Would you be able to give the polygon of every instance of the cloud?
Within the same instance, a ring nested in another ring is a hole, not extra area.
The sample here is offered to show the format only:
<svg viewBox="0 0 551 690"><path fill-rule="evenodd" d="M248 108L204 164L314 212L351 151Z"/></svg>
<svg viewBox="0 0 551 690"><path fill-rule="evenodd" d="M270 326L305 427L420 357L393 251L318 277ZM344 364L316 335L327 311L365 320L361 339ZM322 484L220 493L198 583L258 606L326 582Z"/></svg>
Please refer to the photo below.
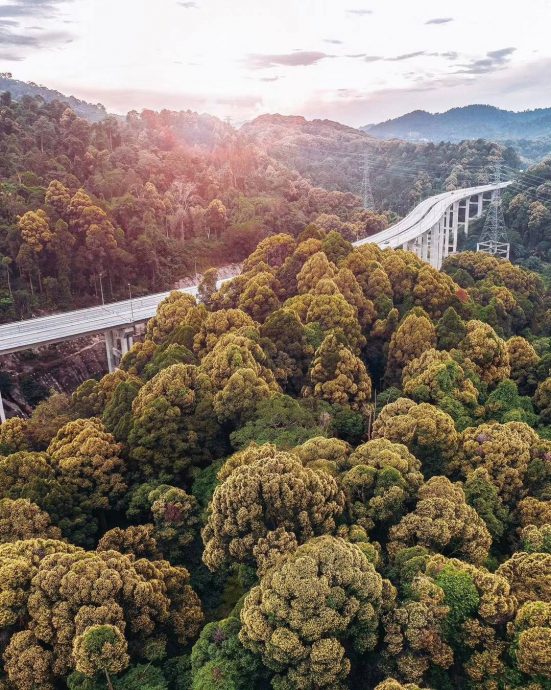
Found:
<svg viewBox="0 0 551 690"><path fill-rule="evenodd" d="M326 58L331 58L336 56L322 52L316 51L295 50L294 52L285 54L250 54L245 61L248 66L253 69L262 69L277 66L308 66L316 63Z"/></svg>
<svg viewBox="0 0 551 690"><path fill-rule="evenodd" d="M0 4L0 17L47 17L51 18L57 15L59 11L59 6L71 1L72 0L17 0L11 4Z"/></svg>
<svg viewBox="0 0 551 690"><path fill-rule="evenodd" d="M440 25L449 23L454 21L454 19L450 17L445 17L443 18L433 18L425 22L426 25Z"/></svg>
<svg viewBox="0 0 551 690"><path fill-rule="evenodd" d="M469 62L461 65L461 69L455 72L459 74L482 74L492 72L503 69L507 64L512 54L517 50L514 46L487 52L486 57L472 60Z"/></svg>
<svg viewBox="0 0 551 690"><path fill-rule="evenodd" d="M517 65L513 64L504 69L474 79L468 74L453 73L437 77L427 77L409 86L394 88L383 88L369 92L358 89L346 89L314 92L300 108L300 113L307 118L326 118L357 126L383 121L419 109L435 112L442 112L451 108L477 103L486 103L507 109L524 110L529 102L531 108L548 106L551 99L551 89L541 87L549 83L548 76L551 70L551 57Z"/></svg>
<svg viewBox="0 0 551 690"><path fill-rule="evenodd" d="M394 57L386 58L387 61L399 61L408 60L419 56L426 55L426 51L416 51L414 52L408 53L400 55Z"/></svg>
<svg viewBox="0 0 551 690"><path fill-rule="evenodd" d="M373 10L367 9L351 9L347 10L348 13L360 16L364 16L373 14Z"/></svg>
<svg viewBox="0 0 551 690"><path fill-rule="evenodd" d="M255 112L259 114L263 106L262 96L255 94L244 94L237 96L215 93L178 92L173 90L164 91L160 90L129 88L122 89L112 88L98 88L88 87L78 89L77 97L92 102L102 102L110 112L125 113L133 109L140 111L145 108L183 110L189 109L221 116L229 115L243 119L250 117ZM73 85L57 83L55 87L64 93L74 92L77 88Z"/></svg>
<svg viewBox="0 0 551 690"><path fill-rule="evenodd" d="M347 55L347 57L363 57L363 61L370 62L382 61L391 62L398 62L413 59L420 56L435 57L439 57L451 60L457 60L459 55L456 51L438 52L430 52L421 50L395 56L387 57L380 56L356 55Z"/></svg>
<svg viewBox="0 0 551 690"><path fill-rule="evenodd" d="M322 40L326 43L337 45L343 44L343 41L338 39L324 39Z"/></svg>
<svg viewBox="0 0 551 690"><path fill-rule="evenodd" d="M178 2L179 6L186 9L197 9L198 7L198 3L191 0L188 1L180 0Z"/></svg>
<svg viewBox="0 0 551 690"><path fill-rule="evenodd" d="M21 61L24 59L22 56L12 53L1 51L0 52L0 60L9 61Z"/></svg>
<svg viewBox="0 0 551 690"><path fill-rule="evenodd" d="M73 35L65 31L42 31L43 20L59 19L60 6L73 0L16 0L10 4L0 4L0 44L3 48L16 47L22 50L27 49L38 49L57 44L71 42ZM11 61L24 59L24 52L8 51L3 54L2 59ZM42 20L41 26L26 26L25 19Z"/></svg>
<svg viewBox="0 0 551 690"><path fill-rule="evenodd" d="M496 60L500 60L511 55L516 51L516 47L510 47L506 48L488 52L486 56Z"/></svg>
<svg viewBox="0 0 551 690"><path fill-rule="evenodd" d="M280 77L278 76L273 76L271 77L262 77L258 80L260 81L267 82L274 82L280 79Z"/></svg>
<svg viewBox="0 0 551 690"><path fill-rule="evenodd" d="M0 45L4 46L15 46L37 48L41 48L48 44L59 43L65 43L69 42L73 39L72 35L67 32L59 31L42 32L38 34L34 35L19 33L0 27Z"/></svg>

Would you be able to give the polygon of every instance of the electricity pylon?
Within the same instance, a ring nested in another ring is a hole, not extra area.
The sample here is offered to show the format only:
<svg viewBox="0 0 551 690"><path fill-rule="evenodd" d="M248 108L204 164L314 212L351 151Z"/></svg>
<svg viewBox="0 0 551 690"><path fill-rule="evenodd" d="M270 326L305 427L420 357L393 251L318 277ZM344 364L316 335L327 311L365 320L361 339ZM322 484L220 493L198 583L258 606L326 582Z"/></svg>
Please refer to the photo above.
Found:
<svg viewBox="0 0 551 690"><path fill-rule="evenodd" d="M510 254L510 245L505 224L500 189L498 188L492 192L492 198L487 213L482 233L479 241L477 244L477 252L480 252L502 257L508 259ZM495 183L501 182L501 165L498 161L495 166Z"/></svg>
<svg viewBox="0 0 551 690"><path fill-rule="evenodd" d="M363 169L362 188L361 192L363 207L368 210L374 210L375 206L373 194L371 186L369 162L369 155L366 150L364 157Z"/></svg>

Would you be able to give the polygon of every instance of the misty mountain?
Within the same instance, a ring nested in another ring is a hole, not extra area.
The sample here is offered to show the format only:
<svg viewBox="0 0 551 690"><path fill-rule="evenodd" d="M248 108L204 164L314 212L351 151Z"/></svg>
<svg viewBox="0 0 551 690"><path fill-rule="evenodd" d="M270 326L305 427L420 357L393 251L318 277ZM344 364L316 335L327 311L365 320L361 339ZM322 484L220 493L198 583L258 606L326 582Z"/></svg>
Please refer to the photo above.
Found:
<svg viewBox="0 0 551 690"><path fill-rule="evenodd" d="M9 92L14 100L18 101L25 96L40 96L47 102L51 102L56 100L67 104L76 114L92 122L98 122L104 119L108 115L105 108L101 103L93 104L77 98L73 96L68 96L60 92L32 82L26 82L12 78L10 73L0 73L0 93Z"/></svg>
<svg viewBox="0 0 551 690"><path fill-rule="evenodd" d="M301 116L269 115L265 114L242 126L239 131L248 142L265 150L269 156L298 173L312 184L326 189L361 194L364 167L367 156L376 208L393 211L403 215L423 198L442 191L489 182L493 173L493 161L500 159L508 167L516 170L521 164L516 152L504 143L463 137L464 141L456 142L443 141L438 143L376 138L365 132L327 119L308 120Z"/></svg>
<svg viewBox="0 0 551 690"><path fill-rule="evenodd" d="M449 141L456 142L466 139L476 139L481 138L495 141L530 140L551 137L551 107L517 112L500 109L489 105L469 105L469 106L451 109L443 113L431 113L421 110L414 111L397 118L376 124L366 125L360 129L381 139L398 138L410 141Z"/></svg>

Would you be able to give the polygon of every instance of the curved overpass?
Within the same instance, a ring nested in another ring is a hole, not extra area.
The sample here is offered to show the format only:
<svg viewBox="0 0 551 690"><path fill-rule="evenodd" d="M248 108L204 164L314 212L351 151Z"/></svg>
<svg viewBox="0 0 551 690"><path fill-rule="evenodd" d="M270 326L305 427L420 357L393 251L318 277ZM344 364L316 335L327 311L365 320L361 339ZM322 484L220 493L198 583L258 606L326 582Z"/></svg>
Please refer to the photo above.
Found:
<svg viewBox="0 0 551 690"><path fill-rule="evenodd" d="M72 339L86 335L101 333L105 334L108 367L110 371L115 367L117 360L131 347L135 324L143 323L155 315L158 304L170 293L163 292L155 294L104 305L11 323L0 326L0 355ZM406 217L383 231L353 243L356 247L368 243L376 243L382 248L403 248L412 251L438 269L444 258L456 251L458 234L460 230L468 234L469 219L481 216L485 206L496 192L511 183L505 182L462 189L435 195L418 204ZM197 294L197 286L181 290L193 295ZM3 411L0 406L0 417Z"/></svg>

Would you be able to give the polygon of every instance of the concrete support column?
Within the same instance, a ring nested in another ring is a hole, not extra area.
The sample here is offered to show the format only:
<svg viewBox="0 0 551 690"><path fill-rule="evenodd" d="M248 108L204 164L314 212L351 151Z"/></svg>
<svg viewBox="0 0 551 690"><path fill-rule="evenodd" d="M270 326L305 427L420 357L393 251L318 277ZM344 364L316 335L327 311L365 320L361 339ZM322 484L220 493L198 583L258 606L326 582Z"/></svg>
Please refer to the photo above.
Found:
<svg viewBox="0 0 551 690"><path fill-rule="evenodd" d="M429 239L428 235L430 231L426 231L421 237L421 255L422 260L427 261L428 261L428 243Z"/></svg>
<svg viewBox="0 0 551 690"><path fill-rule="evenodd" d="M455 216L456 212L455 206L451 207L451 206L446 210L445 217L445 221L443 235L443 239L441 257L440 265L444 258L448 255L449 251L450 237L450 231L452 226L453 220L452 216Z"/></svg>
<svg viewBox="0 0 551 690"><path fill-rule="evenodd" d="M457 252L458 235L459 219L459 202L455 202L453 206L452 234L452 239L451 252L453 253ZM448 248L446 256L449 252L449 244Z"/></svg>
<svg viewBox="0 0 551 690"><path fill-rule="evenodd" d="M6 420L5 410L4 408L2 396L0 391L0 420L3 424Z"/></svg>
<svg viewBox="0 0 551 690"><path fill-rule="evenodd" d="M115 369L114 346L114 339L112 330L108 330L104 332L106 349L107 360L108 370L111 374Z"/></svg>
<svg viewBox="0 0 551 690"><path fill-rule="evenodd" d="M125 355L128 352L129 348L128 335L124 332L123 332L120 339L121 343L121 357Z"/></svg>
<svg viewBox="0 0 551 690"><path fill-rule="evenodd" d="M482 216L483 210L483 193L478 194L478 201L477 212L476 217L479 218Z"/></svg>
<svg viewBox="0 0 551 690"><path fill-rule="evenodd" d="M466 201L465 213L464 226L464 232L465 236L468 236L469 223L470 213L471 198L469 197Z"/></svg>
<svg viewBox="0 0 551 690"><path fill-rule="evenodd" d="M438 268L439 259L440 253L440 247L442 232L442 219L431 228L430 257L429 255L430 263L433 267Z"/></svg>
<svg viewBox="0 0 551 690"><path fill-rule="evenodd" d="M440 270L445 253L445 249L449 234L450 216L450 209L447 209L443 217L440 222L439 235L437 262L435 267Z"/></svg>

